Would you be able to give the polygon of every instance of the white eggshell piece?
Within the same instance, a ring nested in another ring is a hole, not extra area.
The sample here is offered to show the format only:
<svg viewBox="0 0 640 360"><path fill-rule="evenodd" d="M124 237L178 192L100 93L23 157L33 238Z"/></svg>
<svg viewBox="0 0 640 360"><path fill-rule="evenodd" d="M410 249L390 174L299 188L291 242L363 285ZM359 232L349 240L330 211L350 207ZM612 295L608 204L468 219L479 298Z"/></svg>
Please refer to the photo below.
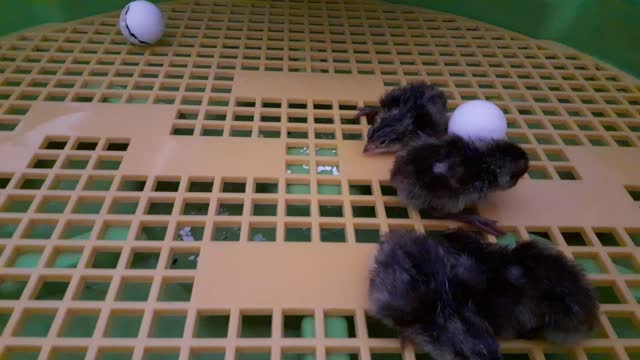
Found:
<svg viewBox="0 0 640 360"><path fill-rule="evenodd" d="M154 4L145 0L137 0L128 4L121 13L120 18L120 29L122 33L129 42L136 45L151 45L160 39L163 35L165 26L162 11Z"/></svg>
<svg viewBox="0 0 640 360"><path fill-rule="evenodd" d="M453 113L450 118L448 129L449 134L455 134L467 139L505 139L507 131L507 122L504 113L494 104L488 101L482 100L473 100L464 103L457 108Z"/></svg>

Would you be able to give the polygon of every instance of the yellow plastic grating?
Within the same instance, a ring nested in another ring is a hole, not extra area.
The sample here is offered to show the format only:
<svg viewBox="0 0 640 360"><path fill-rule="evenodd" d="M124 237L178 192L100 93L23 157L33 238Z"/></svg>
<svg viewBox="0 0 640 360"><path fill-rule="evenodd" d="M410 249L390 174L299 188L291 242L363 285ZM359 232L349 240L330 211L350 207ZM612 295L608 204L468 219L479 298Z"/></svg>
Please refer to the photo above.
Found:
<svg viewBox="0 0 640 360"><path fill-rule="evenodd" d="M408 349L402 354L394 335L365 315L368 263L380 234L395 229L442 230L456 224L422 218L419 212L402 206L387 181L392 158L361 156L367 125L352 119L357 106L373 105L385 90L420 78L440 86L449 97L451 110L468 99L493 100L507 115L510 139L522 145L532 158L530 173L515 189L491 197L477 206L477 212L496 219L517 237L541 236L575 258L588 272L603 303L599 330L580 347L569 349L518 341L503 343L506 360L635 360L640 358L640 255L636 247L640 242L640 93L636 80L572 50L459 17L425 10L365 1L196 1L161 5L168 18L165 38L154 48L129 47L117 29L118 13L28 30L3 39L0 46L0 345L1 359L290 360L421 360L427 357Z"/></svg>

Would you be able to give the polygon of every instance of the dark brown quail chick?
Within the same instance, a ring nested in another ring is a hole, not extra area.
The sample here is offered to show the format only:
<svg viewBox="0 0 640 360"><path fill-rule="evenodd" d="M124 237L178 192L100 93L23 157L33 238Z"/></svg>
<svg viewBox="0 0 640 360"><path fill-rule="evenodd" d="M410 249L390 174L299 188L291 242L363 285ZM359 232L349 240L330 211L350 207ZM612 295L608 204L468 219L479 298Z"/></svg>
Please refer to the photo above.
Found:
<svg viewBox="0 0 640 360"><path fill-rule="evenodd" d="M447 107L447 100L445 94L435 86L422 82L413 82L401 87L396 88L382 96L379 101L381 109L361 108L356 115L357 118L365 116L370 127L367 141L363 153L370 154L393 153L410 143L417 137L426 136L437 138L446 135L448 122Z"/></svg>
<svg viewBox="0 0 640 360"><path fill-rule="evenodd" d="M520 242L512 248L487 242L471 232L455 231L437 235L398 231L387 234L377 250L369 281L369 303L371 314L399 331L402 343L410 342L419 349L429 352L434 359L460 360L497 360L501 358L498 338L542 340L570 345L588 337L597 323L598 307L593 292L581 270L560 252L551 246L533 241Z"/></svg>
<svg viewBox="0 0 640 360"><path fill-rule="evenodd" d="M528 158L526 152L517 145L505 140L489 140L472 142L455 135L449 135L439 139L424 137L397 154L391 173L391 183L397 189L398 195L405 203L417 209L422 209L428 214L436 218L444 218L466 222L497 236L504 234L495 225L494 221L475 215L459 214L463 209L483 198L492 191L505 190L515 186L518 181L528 170Z"/></svg>

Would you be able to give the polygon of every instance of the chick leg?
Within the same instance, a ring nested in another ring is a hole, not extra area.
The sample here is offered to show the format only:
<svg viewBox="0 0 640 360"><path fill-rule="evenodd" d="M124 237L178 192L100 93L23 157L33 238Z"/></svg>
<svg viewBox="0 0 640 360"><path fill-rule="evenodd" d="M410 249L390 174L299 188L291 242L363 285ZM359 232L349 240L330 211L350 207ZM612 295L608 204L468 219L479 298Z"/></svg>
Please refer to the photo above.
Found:
<svg viewBox="0 0 640 360"><path fill-rule="evenodd" d="M489 219L479 215L465 214L449 214L445 216L446 218L462 222L473 226L494 236L499 237L507 234L496 226L497 221Z"/></svg>
<svg viewBox="0 0 640 360"><path fill-rule="evenodd" d="M411 343L410 336L401 332L400 331L399 337L401 352L405 353L404 352L407 346Z"/></svg>
<svg viewBox="0 0 640 360"><path fill-rule="evenodd" d="M367 120L367 125L371 125L374 123L375 119L379 112L378 110L366 107L361 107L363 108L359 108L355 116L354 117L355 119L359 119L360 117L365 116Z"/></svg>

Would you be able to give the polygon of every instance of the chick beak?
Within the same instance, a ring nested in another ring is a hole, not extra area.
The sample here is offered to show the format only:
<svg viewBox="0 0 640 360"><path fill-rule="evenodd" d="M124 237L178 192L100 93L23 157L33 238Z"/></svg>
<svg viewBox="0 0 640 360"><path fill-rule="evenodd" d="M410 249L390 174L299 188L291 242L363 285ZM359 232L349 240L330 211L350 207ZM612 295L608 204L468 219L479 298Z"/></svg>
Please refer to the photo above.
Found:
<svg viewBox="0 0 640 360"><path fill-rule="evenodd" d="M374 145L376 144L368 143L367 143L364 148L363 150L363 154L368 155L373 154L377 152L377 147Z"/></svg>
<svg viewBox="0 0 640 360"><path fill-rule="evenodd" d="M368 155L377 155L392 154L396 153L400 150L400 146L382 146L378 144L374 143L367 143L364 148L363 150L363 154Z"/></svg>

